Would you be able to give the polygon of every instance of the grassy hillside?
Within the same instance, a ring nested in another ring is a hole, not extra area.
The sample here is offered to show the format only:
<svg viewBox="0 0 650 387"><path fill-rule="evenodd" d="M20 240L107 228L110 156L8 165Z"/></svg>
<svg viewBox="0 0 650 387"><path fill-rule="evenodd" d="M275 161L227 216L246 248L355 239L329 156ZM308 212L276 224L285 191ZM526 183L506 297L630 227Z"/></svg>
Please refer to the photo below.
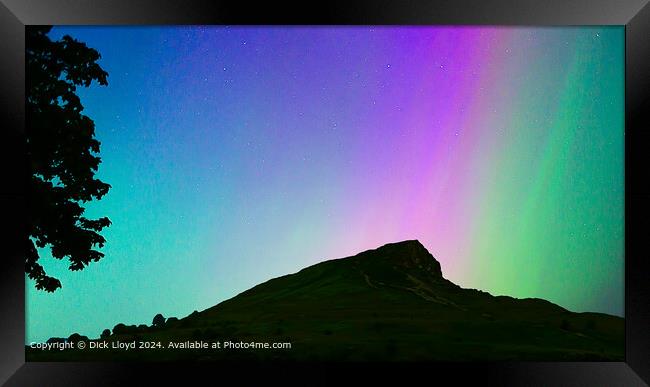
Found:
<svg viewBox="0 0 650 387"><path fill-rule="evenodd" d="M417 240L387 245L346 258L326 261L292 274L267 281L213 307L157 328L143 327L127 334L113 334L104 341L111 342L139 340L161 344L161 348L128 350L94 349L54 351L27 350L27 361L94 360L264 360L271 359L294 360L382 360L408 361L415 360L624 360L624 322L622 318L596 313L573 313L542 299L518 299L502 296L496 297L478 290L462 288L443 278L439 264ZM166 348L169 342L228 342L290 342L291 349L224 349L182 350Z"/></svg>

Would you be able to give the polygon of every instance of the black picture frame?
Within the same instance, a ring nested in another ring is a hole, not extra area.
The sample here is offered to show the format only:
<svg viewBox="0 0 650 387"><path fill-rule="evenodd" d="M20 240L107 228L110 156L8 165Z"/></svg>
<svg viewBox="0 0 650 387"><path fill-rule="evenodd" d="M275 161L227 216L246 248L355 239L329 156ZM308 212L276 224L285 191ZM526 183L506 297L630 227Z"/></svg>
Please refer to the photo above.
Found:
<svg viewBox="0 0 650 387"><path fill-rule="evenodd" d="M246 386L255 379L279 377L279 381L318 384L343 372L351 373L345 381L350 383L375 378L385 381L391 377L404 381L410 377L420 376L433 383L448 380L455 384L478 383L482 385L607 386L643 386L650 382L650 279L644 242L650 235L650 191L648 182L650 110L650 7L647 0L554 0L550 1L514 0L466 0L410 1L365 0L290 2L266 2L207 0L152 0L130 1L108 0L83 1L75 0L0 0L0 108L2 132L0 163L2 181L0 194L3 248L0 275L0 382L12 386L32 386L116 385L136 383L185 384L195 378L204 378L217 384L233 378ZM195 364L173 363L25 363L24 350L25 324L25 278L21 239L25 234L27 160L24 145L25 77L24 54L25 25L66 25L260 24L399 25L521 25L529 26L625 25L625 105L625 302L626 348L625 362L570 362L426 363L390 364L245 364L225 363Z"/></svg>

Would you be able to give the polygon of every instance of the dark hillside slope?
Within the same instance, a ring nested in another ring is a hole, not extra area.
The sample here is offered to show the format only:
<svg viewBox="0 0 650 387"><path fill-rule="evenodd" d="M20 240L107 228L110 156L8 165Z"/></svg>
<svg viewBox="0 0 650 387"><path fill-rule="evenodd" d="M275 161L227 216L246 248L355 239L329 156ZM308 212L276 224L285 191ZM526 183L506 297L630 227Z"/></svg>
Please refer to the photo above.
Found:
<svg viewBox="0 0 650 387"><path fill-rule="evenodd" d="M80 351L63 351L58 356L77 360L85 358L202 359L391 360L622 360L624 355L624 322L622 318L596 313L574 313L547 301L539 299L517 299L460 287L443 278L440 265L421 243L415 240L390 244L346 258L322 262L295 273L267 281L215 306L159 328L150 328L135 335L111 335L109 341L135 338L162 342L164 348L169 341L198 340L213 342L220 341L291 342L291 349L173 351L169 350L121 352L107 351L86 351L82 354L74 354ZM33 360L54 360L46 353L33 353Z"/></svg>

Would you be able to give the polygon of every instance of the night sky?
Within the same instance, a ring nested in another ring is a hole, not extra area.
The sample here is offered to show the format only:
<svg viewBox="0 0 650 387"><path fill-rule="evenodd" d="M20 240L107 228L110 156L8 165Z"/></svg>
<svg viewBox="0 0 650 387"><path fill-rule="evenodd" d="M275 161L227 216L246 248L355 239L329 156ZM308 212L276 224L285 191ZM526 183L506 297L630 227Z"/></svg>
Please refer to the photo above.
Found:
<svg viewBox="0 0 650 387"><path fill-rule="evenodd" d="M76 332L93 337L117 324L150 324L155 313L180 317L212 306L268 279L293 272L324 260L347 256L391 242L418 238L441 264L444 277L462 286L518 297L541 297L574 311L597 311L623 316L624 262L624 27L583 28L347 27L219 27L55 27L50 36L72 35L102 53L101 65L109 74L109 85L79 91L86 114L95 121L102 159L98 176L113 187L103 200L88 205L87 216L108 216L113 224L102 233L106 237L105 258L79 272L67 271L67 261L57 261L41 250L46 270L62 280L63 288L52 294L37 291L27 278L27 343Z"/></svg>

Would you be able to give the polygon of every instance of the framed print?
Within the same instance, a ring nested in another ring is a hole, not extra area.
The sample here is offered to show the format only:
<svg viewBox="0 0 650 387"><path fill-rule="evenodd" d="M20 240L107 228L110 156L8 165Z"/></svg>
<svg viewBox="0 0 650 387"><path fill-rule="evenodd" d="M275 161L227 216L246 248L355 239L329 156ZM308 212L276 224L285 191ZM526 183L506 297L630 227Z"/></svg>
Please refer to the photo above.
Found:
<svg viewBox="0 0 650 387"><path fill-rule="evenodd" d="M186 383L189 378L239 379L243 383L276 378L321 384L343 372L356 379L438 375L441 379L496 385L646 385L650 379L648 277L644 241L648 231L648 115L650 8L645 1L604 2L458 1L278 3L262 4L222 1L95 2L3 0L2 17L3 211L6 224L1 380L9 385L110 385L130 383Z"/></svg>

